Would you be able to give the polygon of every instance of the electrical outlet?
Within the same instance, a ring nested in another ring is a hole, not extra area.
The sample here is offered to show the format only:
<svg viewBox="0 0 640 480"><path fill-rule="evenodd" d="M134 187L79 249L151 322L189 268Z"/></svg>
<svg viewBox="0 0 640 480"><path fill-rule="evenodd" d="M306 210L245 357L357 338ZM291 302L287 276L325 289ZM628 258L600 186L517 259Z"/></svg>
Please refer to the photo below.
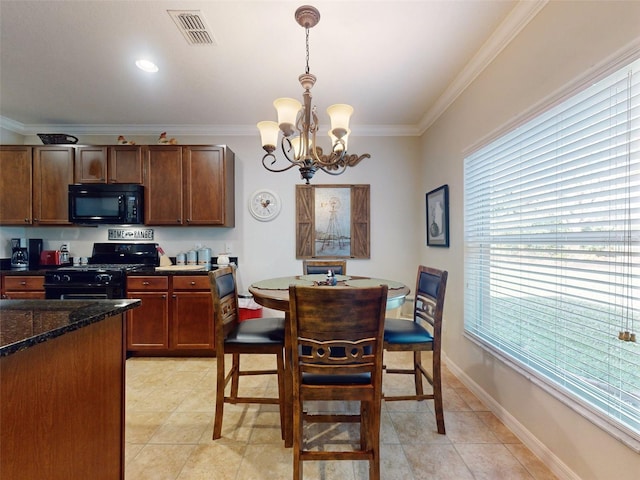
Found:
<svg viewBox="0 0 640 480"><path fill-rule="evenodd" d="M231 242L225 242L224 245L224 252L227 253L232 253L232 246Z"/></svg>

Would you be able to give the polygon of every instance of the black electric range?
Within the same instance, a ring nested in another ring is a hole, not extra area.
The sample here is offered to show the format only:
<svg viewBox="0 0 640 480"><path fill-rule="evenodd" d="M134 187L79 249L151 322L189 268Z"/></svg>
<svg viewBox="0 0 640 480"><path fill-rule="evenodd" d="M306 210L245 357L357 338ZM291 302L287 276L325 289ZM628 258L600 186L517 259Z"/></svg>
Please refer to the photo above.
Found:
<svg viewBox="0 0 640 480"><path fill-rule="evenodd" d="M60 268L55 270L46 272L44 281L45 295L46 299L110 299L125 298L126 290L126 273L159 265L159 257L156 243L95 243L87 265L80 265Z"/></svg>

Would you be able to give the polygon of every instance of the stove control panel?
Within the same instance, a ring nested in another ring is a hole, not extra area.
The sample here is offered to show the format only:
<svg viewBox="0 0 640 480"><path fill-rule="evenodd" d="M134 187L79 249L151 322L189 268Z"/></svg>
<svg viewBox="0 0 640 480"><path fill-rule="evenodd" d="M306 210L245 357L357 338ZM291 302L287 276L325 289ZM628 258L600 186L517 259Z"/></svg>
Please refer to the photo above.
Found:
<svg viewBox="0 0 640 480"><path fill-rule="evenodd" d="M71 282L71 278L70 275L66 274L53 274L50 279L52 284L53 283L67 283Z"/></svg>
<svg viewBox="0 0 640 480"><path fill-rule="evenodd" d="M95 275L95 282L98 283L106 284L112 281L113 275L109 273L99 273Z"/></svg>

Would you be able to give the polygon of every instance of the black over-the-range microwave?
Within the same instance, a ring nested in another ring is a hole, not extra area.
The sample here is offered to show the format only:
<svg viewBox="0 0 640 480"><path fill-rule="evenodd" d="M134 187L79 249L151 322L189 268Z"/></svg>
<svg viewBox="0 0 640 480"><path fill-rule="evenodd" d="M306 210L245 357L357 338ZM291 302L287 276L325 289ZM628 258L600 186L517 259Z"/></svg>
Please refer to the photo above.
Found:
<svg viewBox="0 0 640 480"><path fill-rule="evenodd" d="M136 184L71 184L68 189L69 207L69 222L76 224L111 224L115 225L138 224L144 224L144 186Z"/></svg>

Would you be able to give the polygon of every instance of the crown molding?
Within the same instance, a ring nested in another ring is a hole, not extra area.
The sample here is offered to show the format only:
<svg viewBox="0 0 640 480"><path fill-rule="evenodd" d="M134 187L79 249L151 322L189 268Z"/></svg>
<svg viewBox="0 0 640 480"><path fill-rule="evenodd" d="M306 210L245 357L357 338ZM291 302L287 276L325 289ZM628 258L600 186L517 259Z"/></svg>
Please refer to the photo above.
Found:
<svg viewBox="0 0 640 480"><path fill-rule="evenodd" d="M172 136L255 136L259 133L254 125L187 125L183 124L177 125L134 125L92 124L83 125L73 124L22 124L4 116L0 116L0 127L22 135L34 135L45 132L60 132L69 131L76 135L123 135L127 136L142 135L155 135L163 131L171 132ZM419 136L420 134L416 125L353 125L359 137L392 136ZM319 129L323 129L322 124ZM325 130L330 127L325 126Z"/></svg>
<svg viewBox="0 0 640 480"><path fill-rule="evenodd" d="M549 0L538 0L534 1L519 2L483 45L476 54L422 118L417 127L419 135L423 134L450 106L487 67L499 54L542 9L547 4Z"/></svg>

